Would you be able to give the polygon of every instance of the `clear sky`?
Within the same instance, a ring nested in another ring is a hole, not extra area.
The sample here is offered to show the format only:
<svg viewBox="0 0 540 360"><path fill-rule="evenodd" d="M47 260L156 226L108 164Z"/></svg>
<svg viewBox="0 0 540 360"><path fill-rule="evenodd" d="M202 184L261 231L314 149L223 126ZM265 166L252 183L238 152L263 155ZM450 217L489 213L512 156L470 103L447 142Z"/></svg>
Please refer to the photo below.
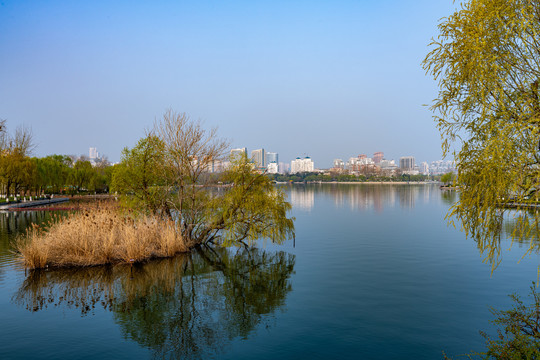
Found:
<svg viewBox="0 0 540 360"><path fill-rule="evenodd" d="M420 162L441 158L440 137L427 105L437 94L436 83L420 68L431 38L436 37L439 18L450 15L455 7L452 0L260 1L48 1L0 0L0 118L6 119L10 131L23 124L32 128L37 148L34 155L63 154L88 154L88 147L96 147L112 161L118 161L123 147L132 147L168 108L202 119L207 127L218 126L220 135L230 140L232 147L260 148L279 153L280 161L289 161L298 156L311 155L317 167L330 168L333 159L383 151L387 160L412 155Z"/></svg>

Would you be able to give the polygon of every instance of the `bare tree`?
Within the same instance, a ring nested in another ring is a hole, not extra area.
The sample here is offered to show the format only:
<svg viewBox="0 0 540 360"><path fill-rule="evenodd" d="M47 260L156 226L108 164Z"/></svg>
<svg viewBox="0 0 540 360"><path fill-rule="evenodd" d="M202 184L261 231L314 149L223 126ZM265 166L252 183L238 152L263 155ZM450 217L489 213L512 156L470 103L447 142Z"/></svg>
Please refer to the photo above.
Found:
<svg viewBox="0 0 540 360"><path fill-rule="evenodd" d="M155 133L163 143L164 159L162 171L170 192L173 196L169 197L169 207L181 216L182 233L190 240L197 242L197 234L204 228L206 217L205 213L208 209L208 199L211 195L206 188L209 184L207 174L212 168L214 164L223 160L225 152L230 144L225 140L218 138L216 128L209 130L204 130L200 121L192 121L187 114L168 110L160 121L156 122L154 129Z"/></svg>
<svg viewBox="0 0 540 360"><path fill-rule="evenodd" d="M225 169L219 164L224 160L228 142L218 137L216 129L204 130L200 121L193 121L184 113L177 113L169 110L155 125L153 130L131 150L124 149L122 161L113 174L113 185L135 209L152 212L158 216L168 216L174 219L188 248L211 244L241 244L247 247L250 242L263 238L279 243L295 235L293 219L287 217L290 206L283 191L274 187L268 177L256 170L246 155L232 160ZM226 187L215 187L215 179L223 182ZM220 172L214 175L217 166Z"/></svg>
<svg viewBox="0 0 540 360"><path fill-rule="evenodd" d="M73 154L68 155L67 156L71 161L70 167L71 165L71 167L75 164L79 157Z"/></svg>
<svg viewBox="0 0 540 360"><path fill-rule="evenodd" d="M31 128L24 126L20 126L16 128L14 135L10 139L9 143L9 147L11 152L15 152L23 156L27 156L31 155L35 148L35 144L33 142L33 136Z"/></svg>
<svg viewBox="0 0 540 360"><path fill-rule="evenodd" d="M5 155L8 153L12 154L16 153L23 156L30 156L35 148L35 144L33 142L33 136L31 128L25 126L21 126L17 127L14 134L10 135L7 131L6 120L4 119L0 119L0 151Z"/></svg>
<svg viewBox="0 0 540 360"><path fill-rule="evenodd" d="M96 165L94 166L101 168L107 168L105 167L111 166L111 164L106 155L103 155L101 158L96 160Z"/></svg>

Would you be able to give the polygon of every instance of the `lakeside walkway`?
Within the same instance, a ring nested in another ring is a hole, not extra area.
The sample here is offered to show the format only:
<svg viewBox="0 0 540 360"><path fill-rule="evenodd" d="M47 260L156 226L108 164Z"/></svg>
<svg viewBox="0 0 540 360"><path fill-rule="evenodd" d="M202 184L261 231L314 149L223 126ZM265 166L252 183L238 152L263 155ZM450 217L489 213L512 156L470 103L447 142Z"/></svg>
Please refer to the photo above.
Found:
<svg viewBox="0 0 540 360"><path fill-rule="evenodd" d="M0 205L0 211L3 211L13 209L27 208L31 208L48 205L60 203L69 201L69 198L52 198L50 199L40 200L12 203Z"/></svg>

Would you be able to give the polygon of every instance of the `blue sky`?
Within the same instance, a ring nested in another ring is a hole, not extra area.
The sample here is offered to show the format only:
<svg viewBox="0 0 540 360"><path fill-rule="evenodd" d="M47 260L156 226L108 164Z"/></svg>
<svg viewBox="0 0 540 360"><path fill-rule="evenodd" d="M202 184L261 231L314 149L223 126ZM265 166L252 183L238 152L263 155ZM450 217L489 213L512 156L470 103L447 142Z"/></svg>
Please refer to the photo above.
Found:
<svg viewBox="0 0 540 360"><path fill-rule="evenodd" d="M34 155L61 154L88 154L88 147L96 147L112 161L118 161L123 147L132 147L168 108L187 113L194 119L202 119L206 127L218 126L220 136L230 139L232 147L262 148L280 153L280 161L289 161L297 156L310 155L318 168L330 167L333 159L383 151L386 158L398 160L400 156L414 155L418 162L441 158L440 137L426 105L437 95L436 83L420 68L431 38L436 36L439 19L452 13L455 7L452 0L410 1L145 1L48 1L0 0L0 118L7 120L9 130L23 124L32 128L37 148Z"/></svg>

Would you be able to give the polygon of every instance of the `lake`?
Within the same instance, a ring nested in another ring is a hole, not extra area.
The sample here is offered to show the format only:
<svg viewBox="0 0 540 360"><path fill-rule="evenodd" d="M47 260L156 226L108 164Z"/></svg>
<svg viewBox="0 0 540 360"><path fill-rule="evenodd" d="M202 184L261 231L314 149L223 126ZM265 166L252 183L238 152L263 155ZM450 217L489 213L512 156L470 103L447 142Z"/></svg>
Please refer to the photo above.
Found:
<svg viewBox="0 0 540 360"><path fill-rule="evenodd" d="M484 350L484 341L478 330L495 334L490 308L507 309L512 303L507 295L514 293L526 296L533 281L537 281L538 253L521 258L529 244L515 243L502 239L503 261L493 273L474 242L443 219L457 194L442 191L435 185L320 184L285 186L295 217L296 239L277 245L261 242L257 249L218 249L154 261L141 265L30 272L20 266L11 250L13 238L31 224L46 221L51 214L44 212L0 213L0 359L130 358L311 359L441 359L443 350L449 356Z"/></svg>

